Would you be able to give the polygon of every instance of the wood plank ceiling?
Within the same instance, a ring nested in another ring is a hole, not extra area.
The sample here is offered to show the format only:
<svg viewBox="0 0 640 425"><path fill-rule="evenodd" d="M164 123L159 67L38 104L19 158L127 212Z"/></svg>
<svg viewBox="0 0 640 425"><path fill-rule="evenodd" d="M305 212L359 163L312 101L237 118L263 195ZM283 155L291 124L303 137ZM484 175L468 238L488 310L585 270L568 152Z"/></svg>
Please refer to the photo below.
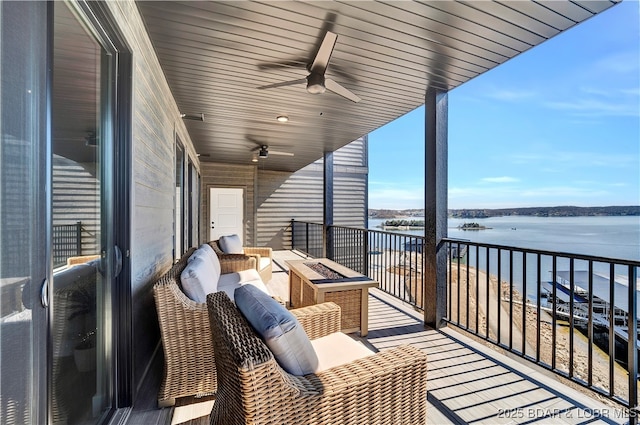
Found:
<svg viewBox="0 0 640 425"><path fill-rule="evenodd" d="M322 157L323 152L335 150L422 105L427 87L450 90L616 4L618 0L528 1L475 1L392 1L388 2L328 1L296 2L208 1L140 1L138 5L172 91L183 114L205 114L205 121L187 121L187 127L202 161L251 164L252 150L262 143L273 150L295 153L293 157L272 154L260 161L260 169L295 171ZM363 99L355 103L328 91L318 95L308 94L304 84L260 90L256 87L307 77L306 65L311 62L327 29L339 35L326 74ZM289 123L276 122L277 115L288 115Z"/></svg>

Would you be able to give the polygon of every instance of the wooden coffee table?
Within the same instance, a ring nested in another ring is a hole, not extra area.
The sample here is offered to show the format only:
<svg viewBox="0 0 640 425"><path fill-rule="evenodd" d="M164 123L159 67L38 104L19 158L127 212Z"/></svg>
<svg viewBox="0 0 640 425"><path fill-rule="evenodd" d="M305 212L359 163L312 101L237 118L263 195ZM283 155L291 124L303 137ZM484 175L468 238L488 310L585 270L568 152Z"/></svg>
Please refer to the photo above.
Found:
<svg viewBox="0 0 640 425"><path fill-rule="evenodd" d="M368 333L368 287L377 287L379 283L370 278L326 258L286 261L289 268L290 302L292 307L298 308L330 301L334 302L341 307L341 326L343 332L348 333L359 331L364 338ZM343 276L333 279L325 277L307 264L319 263Z"/></svg>

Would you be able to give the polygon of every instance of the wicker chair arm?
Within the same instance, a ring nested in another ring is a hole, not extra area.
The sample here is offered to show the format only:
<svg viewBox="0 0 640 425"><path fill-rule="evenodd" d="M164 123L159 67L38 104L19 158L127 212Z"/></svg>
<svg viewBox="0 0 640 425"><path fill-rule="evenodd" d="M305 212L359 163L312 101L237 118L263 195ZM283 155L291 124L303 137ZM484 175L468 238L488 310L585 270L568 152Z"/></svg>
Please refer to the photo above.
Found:
<svg viewBox="0 0 640 425"><path fill-rule="evenodd" d="M410 345L401 345L352 362L317 373L316 376L325 388L329 388L333 391L352 388L357 385L372 385L379 386L380 380L385 376L390 376L392 380L397 381L397 385L411 387L410 382L417 378L423 381L422 385L426 388L427 358L425 353Z"/></svg>
<svg viewBox="0 0 640 425"><path fill-rule="evenodd" d="M245 254L249 255L253 254L257 254L261 256L262 257L267 257L272 260L272 248L268 247L243 247L244 251Z"/></svg>
<svg viewBox="0 0 640 425"><path fill-rule="evenodd" d="M204 393L210 393L216 389L216 375L213 352L213 344L206 303L198 303L188 298L179 288L175 282L161 282L154 284L154 293L165 358L165 377L162 383L158 397L159 405L164 406L173 405L176 397ZM189 349L189 356L185 356L185 349Z"/></svg>
<svg viewBox="0 0 640 425"><path fill-rule="evenodd" d="M291 313L296 317L303 327L310 339L316 339L328 335L332 333L341 331L341 310L339 306L332 302L327 302L319 304L291 310Z"/></svg>
<svg viewBox="0 0 640 425"><path fill-rule="evenodd" d="M242 254L226 254L219 256L221 267L221 273L223 274L236 272L244 270L252 269L256 269L257 260L253 257Z"/></svg>

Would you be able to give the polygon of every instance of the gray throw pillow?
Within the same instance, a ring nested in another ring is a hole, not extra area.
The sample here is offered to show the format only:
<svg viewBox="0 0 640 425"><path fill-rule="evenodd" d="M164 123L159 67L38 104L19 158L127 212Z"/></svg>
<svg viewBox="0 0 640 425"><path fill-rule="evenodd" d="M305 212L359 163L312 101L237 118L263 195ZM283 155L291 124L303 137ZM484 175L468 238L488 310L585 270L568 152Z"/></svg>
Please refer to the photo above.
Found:
<svg viewBox="0 0 640 425"><path fill-rule="evenodd" d="M240 311L273 353L276 360L284 370L293 375L300 376L316 372L318 365L318 358L309 339L302 326L294 316L283 306L267 294L252 285L244 285L234 291L235 303Z"/></svg>

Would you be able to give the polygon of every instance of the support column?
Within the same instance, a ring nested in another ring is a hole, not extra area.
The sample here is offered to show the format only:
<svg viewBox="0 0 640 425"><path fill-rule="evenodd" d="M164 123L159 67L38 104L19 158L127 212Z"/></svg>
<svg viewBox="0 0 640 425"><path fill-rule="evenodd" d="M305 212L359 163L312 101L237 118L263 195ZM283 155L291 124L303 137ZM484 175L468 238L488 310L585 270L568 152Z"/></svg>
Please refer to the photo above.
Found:
<svg viewBox="0 0 640 425"><path fill-rule="evenodd" d="M424 323L435 328L439 328L445 325L447 292L446 281L447 251L441 240L447 236L447 225L448 203L447 195L448 163L447 147L448 141L447 133L448 119L448 93L444 91L428 88L425 97L425 246L423 251L424 288Z"/></svg>
<svg viewBox="0 0 640 425"><path fill-rule="evenodd" d="M324 200L323 205L323 225L324 229L323 236L324 257L332 259L333 257L333 250L332 229L334 213L334 175L333 152L325 152L323 164L324 168L323 178L324 182L323 187Z"/></svg>

